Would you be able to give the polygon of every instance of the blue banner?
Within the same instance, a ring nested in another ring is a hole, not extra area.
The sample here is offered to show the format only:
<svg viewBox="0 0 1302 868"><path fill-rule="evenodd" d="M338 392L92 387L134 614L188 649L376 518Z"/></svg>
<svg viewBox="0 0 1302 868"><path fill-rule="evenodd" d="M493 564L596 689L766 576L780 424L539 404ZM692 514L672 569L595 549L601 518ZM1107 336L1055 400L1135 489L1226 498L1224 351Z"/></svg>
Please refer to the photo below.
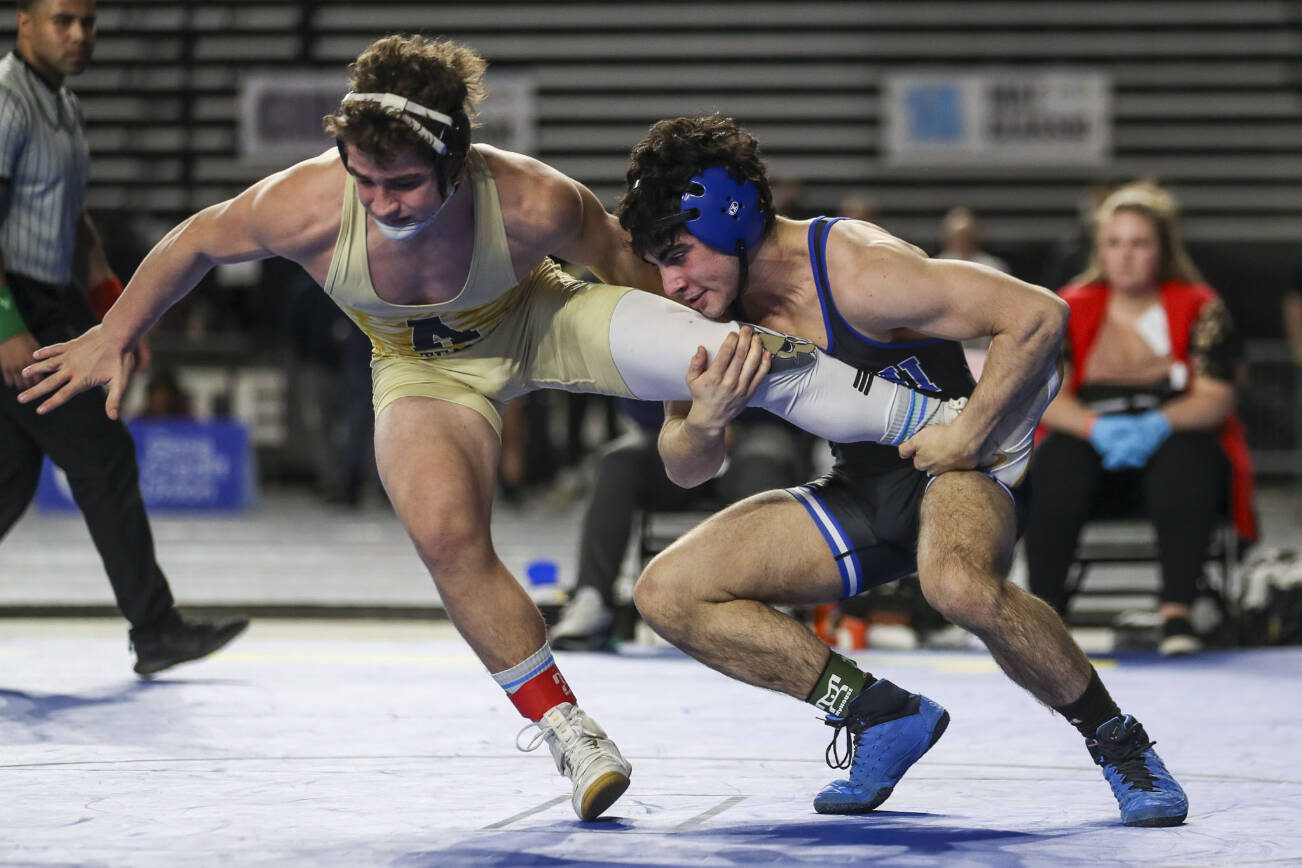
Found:
<svg viewBox="0 0 1302 868"><path fill-rule="evenodd" d="M171 420L167 421L138 421L128 425L134 438L140 473L140 486L145 505L151 510L242 510L255 504L257 491L256 473L247 429L244 424L234 421L199 422ZM44 510L76 509L67 478L46 458L36 497L37 508Z"/></svg>

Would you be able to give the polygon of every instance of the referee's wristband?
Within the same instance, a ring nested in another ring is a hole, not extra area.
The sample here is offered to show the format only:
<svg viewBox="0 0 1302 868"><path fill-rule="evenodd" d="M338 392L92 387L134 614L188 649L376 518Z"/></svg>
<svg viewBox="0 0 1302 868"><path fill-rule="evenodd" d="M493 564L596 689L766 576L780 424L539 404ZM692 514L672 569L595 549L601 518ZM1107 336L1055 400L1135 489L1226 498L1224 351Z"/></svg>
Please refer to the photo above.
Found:
<svg viewBox="0 0 1302 868"><path fill-rule="evenodd" d="M0 340L5 340L18 334L28 331L27 327L21 316L8 286L0 282Z"/></svg>
<svg viewBox="0 0 1302 868"><path fill-rule="evenodd" d="M101 321L105 315L124 291L123 286L117 276L110 276L100 281L88 291L88 299L95 314Z"/></svg>

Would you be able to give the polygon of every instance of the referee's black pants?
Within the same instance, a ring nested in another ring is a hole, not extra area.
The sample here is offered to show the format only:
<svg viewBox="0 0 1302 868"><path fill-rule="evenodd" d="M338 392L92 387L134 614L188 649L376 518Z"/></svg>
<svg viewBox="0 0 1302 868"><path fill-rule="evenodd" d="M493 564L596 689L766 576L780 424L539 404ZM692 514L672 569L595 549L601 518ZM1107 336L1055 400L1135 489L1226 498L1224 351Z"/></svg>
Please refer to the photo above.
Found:
<svg viewBox="0 0 1302 868"><path fill-rule="evenodd" d="M37 415L34 404L19 404L16 390L0 383L0 541L20 518L35 495L44 454L65 472L74 499L82 513L111 583L119 609L135 629L159 625L175 604L168 583L156 560L151 530L139 487L139 474L132 437L124 425L105 416L103 389L88 390L47 415ZM9 273L8 278L20 311L40 345L66 340L83 331L90 314L79 294L74 299L71 292ZM62 316L52 316L51 291L58 294ZM41 292L40 303L29 303L35 292Z"/></svg>
<svg viewBox="0 0 1302 868"><path fill-rule="evenodd" d="M1051 433L1035 450L1030 468L1032 503L1025 538L1030 590L1064 614L1067 605L1066 582L1083 526L1092 517L1145 516L1156 528L1162 583L1161 602L1192 604L1213 532L1227 505L1229 465L1214 432L1186 431L1172 433L1141 468L1105 472L1100 456L1087 441L1059 432Z"/></svg>

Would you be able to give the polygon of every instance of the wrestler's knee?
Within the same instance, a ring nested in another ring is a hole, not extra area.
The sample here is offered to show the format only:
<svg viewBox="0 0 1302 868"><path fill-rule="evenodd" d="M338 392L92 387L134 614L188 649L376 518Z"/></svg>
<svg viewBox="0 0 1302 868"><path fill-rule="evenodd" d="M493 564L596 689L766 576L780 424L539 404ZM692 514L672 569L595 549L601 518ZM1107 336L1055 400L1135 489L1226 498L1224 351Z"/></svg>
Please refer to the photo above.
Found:
<svg viewBox="0 0 1302 868"><path fill-rule="evenodd" d="M936 572L920 571L920 583L924 596L932 607L949 621L974 632L981 633L1000 620L1007 584L1000 578L970 566L962 568L952 568Z"/></svg>
<svg viewBox="0 0 1302 868"><path fill-rule="evenodd" d="M442 574L456 572L468 563L482 560L489 543L488 531L483 522L471 515L453 510L432 510L403 520L409 535L423 563L437 579Z"/></svg>
<svg viewBox="0 0 1302 868"><path fill-rule="evenodd" d="M699 603L681 558L676 557L670 552L665 552L653 559L644 570L634 587L634 601L640 615L650 626L663 636L681 629L690 621L694 607Z"/></svg>

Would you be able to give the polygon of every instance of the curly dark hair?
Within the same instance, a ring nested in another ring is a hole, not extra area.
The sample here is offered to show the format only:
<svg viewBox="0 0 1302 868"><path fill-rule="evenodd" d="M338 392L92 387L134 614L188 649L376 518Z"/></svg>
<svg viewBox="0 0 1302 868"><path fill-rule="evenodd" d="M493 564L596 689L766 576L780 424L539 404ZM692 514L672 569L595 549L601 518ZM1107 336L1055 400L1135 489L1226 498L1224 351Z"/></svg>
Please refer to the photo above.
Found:
<svg viewBox="0 0 1302 868"><path fill-rule="evenodd" d="M656 255L670 245L682 229L681 225L664 228L656 226L656 222L679 211L681 198L691 179L705 168L722 165L735 180L753 182L760 191L760 207L764 214L766 236L774 224L771 190L756 138L730 118L713 114L660 120L651 126L647 134L632 150L626 175L627 189L616 210L621 225L630 235L634 252L639 256Z"/></svg>
<svg viewBox="0 0 1302 868"><path fill-rule="evenodd" d="M395 93L423 106L451 116L463 111L468 122L474 118L477 105L487 94L483 79L488 62L472 48L449 40L433 39L419 35L391 35L375 41L348 66L350 90L367 93ZM337 112L323 118L325 130L341 142L351 144L383 164L403 151L414 147L434 163L436 156L412 129L389 114L376 103L354 102L342 104ZM466 145L470 133L465 129Z"/></svg>

